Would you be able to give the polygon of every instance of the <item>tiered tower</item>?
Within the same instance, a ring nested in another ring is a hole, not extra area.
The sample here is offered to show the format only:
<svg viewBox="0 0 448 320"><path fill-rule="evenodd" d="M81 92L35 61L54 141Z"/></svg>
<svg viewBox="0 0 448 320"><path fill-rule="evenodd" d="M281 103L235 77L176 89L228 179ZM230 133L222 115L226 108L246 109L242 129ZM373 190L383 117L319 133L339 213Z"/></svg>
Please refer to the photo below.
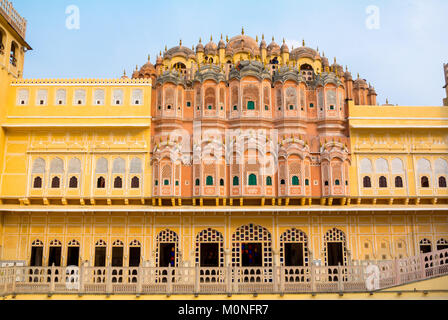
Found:
<svg viewBox="0 0 448 320"><path fill-rule="evenodd" d="M154 170L153 181L153 195L158 198L201 200L213 199L233 202L236 198L241 203L242 199L258 200L262 203L267 199L282 202L307 197L310 202L312 197L346 197L349 193L348 169L350 165L350 144L347 125L348 101L353 100L356 105L376 105L376 92L367 82L359 77L354 81L350 73L336 62L330 66L326 57L303 43L301 47L290 51L284 40L281 47L273 41L267 46L263 36L261 42L244 34L244 29L242 34L215 44L212 36L204 48L200 39L195 51L182 45L166 50L163 55L159 55L155 66L149 62L133 74L133 78L152 78L155 82L154 88L152 161ZM262 163L267 157L271 160Z"/></svg>

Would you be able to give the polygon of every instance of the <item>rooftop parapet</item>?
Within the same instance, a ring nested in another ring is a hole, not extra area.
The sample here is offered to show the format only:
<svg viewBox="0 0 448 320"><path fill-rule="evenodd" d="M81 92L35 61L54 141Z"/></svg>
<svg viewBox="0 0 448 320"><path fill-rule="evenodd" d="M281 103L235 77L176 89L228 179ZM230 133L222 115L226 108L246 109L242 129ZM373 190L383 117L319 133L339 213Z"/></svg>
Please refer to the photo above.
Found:
<svg viewBox="0 0 448 320"><path fill-rule="evenodd" d="M88 79L18 79L11 82L11 85L151 85L152 83L151 79L93 79Z"/></svg>
<svg viewBox="0 0 448 320"><path fill-rule="evenodd" d="M11 25L20 36L25 40L26 31L27 25L27 20L20 16L13 6L12 3L6 0L0 0L0 13Z"/></svg>

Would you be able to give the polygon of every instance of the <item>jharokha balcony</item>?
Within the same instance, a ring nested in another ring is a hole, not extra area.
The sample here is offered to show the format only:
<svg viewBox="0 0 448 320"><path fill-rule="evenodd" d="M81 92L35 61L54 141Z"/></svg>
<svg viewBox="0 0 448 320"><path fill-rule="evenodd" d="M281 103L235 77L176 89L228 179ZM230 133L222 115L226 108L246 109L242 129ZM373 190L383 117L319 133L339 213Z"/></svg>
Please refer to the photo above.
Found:
<svg viewBox="0 0 448 320"><path fill-rule="evenodd" d="M333 293L372 292L417 281L448 275L448 249L403 259L378 261L350 261L346 266L292 266L246 267L170 267L159 268L153 267L92 267L87 265L63 267L21 267L17 266L0 268L0 294L6 295L27 294L87 294L122 294L137 295L160 294L166 295L177 294L225 294L229 296L233 294Z"/></svg>

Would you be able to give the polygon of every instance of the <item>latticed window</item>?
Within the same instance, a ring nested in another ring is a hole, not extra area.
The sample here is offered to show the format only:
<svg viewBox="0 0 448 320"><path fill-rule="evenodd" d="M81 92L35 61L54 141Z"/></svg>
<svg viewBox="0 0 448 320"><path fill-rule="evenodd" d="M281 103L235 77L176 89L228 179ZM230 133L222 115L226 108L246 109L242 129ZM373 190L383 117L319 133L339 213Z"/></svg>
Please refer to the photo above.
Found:
<svg viewBox="0 0 448 320"><path fill-rule="evenodd" d="M236 175L233 179L233 186L239 186L239 179Z"/></svg>
<svg viewBox="0 0 448 320"><path fill-rule="evenodd" d="M309 259L308 238L304 232L295 228L293 228L284 232L280 237L280 261L281 265L286 266L309 266Z"/></svg>
<svg viewBox="0 0 448 320"><path fill-rule="evenodd" d="M177 267L179 262L178 241L178 235L174 231L166 229L162 231L157 235L156 240L157 245L156 248L156 266L161 267L169 267L167 266Z"/></svg>
<svg viewBox="0 0 448 320"><path fill-rule="evenodd" d="M421 240L420 240L419 244L420 248L420 252L423 253L428 253L432 251L432 244L430 240L426 238L425 238Z"/></svg>
<svg viewBox="0 0 448 320"><path fill-rule="evenodd" d="M196 238L196 242L195 259L196 264L202 267L224 267L224 239L222 233L212 228L209 228L204 230L197 234Z"/></svg>
<svg viewBox="0 0 448 320"><path fill-rule="evenodd" d="M268 176L266 179L266 185L268 186L272 186L272 177Z"/></svg>
<svg viewBox="0 0 448 320"><path fill-rule="evenodd" d="M272 243L271 235L267 229L261 226L252 224L248 224L240 227L236 230L232 237L232 264L234 267L247 266L258 266L271 267L273 260L271 247Z"/></svg>
<svg viewBox="0 0 448 320"><path fill-rule="evenodd" d="M250 110L254 110L255 108L255 102L253 101L248 101L247 105L247 109Z"/></svg>
<svg viewBox="0 0 448 320"><path fill-rule="evenodd" d="M347 258L346 237L344 233L340 229L334 228L326 232L324 239L324 250L325 262L327 266L331 266L346 265L347 263Z"/></svg>

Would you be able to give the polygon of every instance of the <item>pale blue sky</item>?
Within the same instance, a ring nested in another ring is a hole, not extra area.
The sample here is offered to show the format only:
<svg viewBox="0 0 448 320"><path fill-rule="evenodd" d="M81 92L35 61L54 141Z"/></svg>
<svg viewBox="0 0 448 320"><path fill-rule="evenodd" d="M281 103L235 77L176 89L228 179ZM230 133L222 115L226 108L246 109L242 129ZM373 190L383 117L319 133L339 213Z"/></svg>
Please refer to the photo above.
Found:
<svg viewBox="0 0 448 320"><path fill-rule="evenodd" d="M387 97L391 103L403 105L441 105L444 92L443 62L448 63L448 0L282 0L268 1L260 0L194 1L167 0L163 1L133 0L122 1L112 0L14 0L14 5L22 16L28 20L27 40L34 50L28 53L25 68L25 78L112 78L121 76L124 68L130 74L138 63L139 67L146 62L149 53L154 63L157 52L177 45L181 38L185 46L196 45L200 36L207 43L211 34L217 43L221 33L230 37L240 33L243 25L247 35L254 36L264 33L268 44L273 36L278 44L285 38L292 43L300 43L304 37L307 45L325 52L331 63L336 55L339 64L347 65L354 76L358 73L374 85L377 91L379 103L384 103ZM80 30L69 30L65 27L66 7L73 4L80 8L81 18ZM380 8L380 30L368 30L365 23L368 16L366 9L371 4Z"/></svg>

